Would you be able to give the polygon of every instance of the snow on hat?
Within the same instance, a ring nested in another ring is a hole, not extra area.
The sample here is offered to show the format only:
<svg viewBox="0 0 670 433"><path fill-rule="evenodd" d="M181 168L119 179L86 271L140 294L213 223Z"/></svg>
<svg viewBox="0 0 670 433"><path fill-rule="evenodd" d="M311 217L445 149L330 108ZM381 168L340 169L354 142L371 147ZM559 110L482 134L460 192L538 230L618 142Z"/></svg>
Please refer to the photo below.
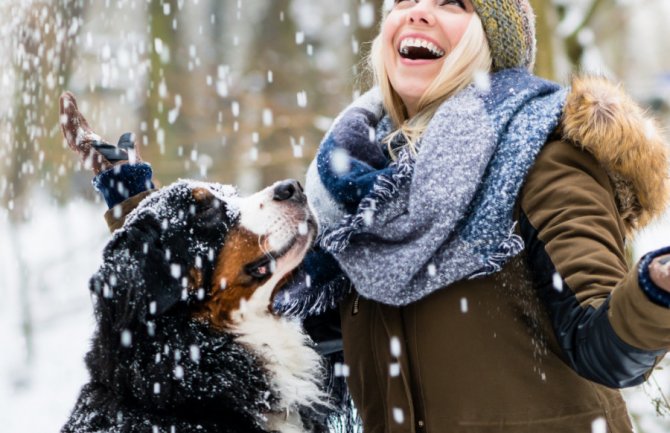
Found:
<svg viewBox="0 0 670 433"><path fill-rule="evenodd" d="M525 68L532 70L534 65L536 52L535 15L528 0L470 0L483 25L491 52L494 70L499 70L511 68ZM394 4L394 0L385 0L384 9L387 13Z"/></svg>

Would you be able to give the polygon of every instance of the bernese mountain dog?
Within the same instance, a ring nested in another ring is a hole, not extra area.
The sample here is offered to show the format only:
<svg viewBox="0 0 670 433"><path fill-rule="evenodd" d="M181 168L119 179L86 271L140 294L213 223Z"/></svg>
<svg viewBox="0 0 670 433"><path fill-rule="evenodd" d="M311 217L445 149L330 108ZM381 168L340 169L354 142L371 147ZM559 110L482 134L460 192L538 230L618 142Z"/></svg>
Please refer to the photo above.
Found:
<svg viewBox="0 0 670 433"><path fill-rule="evenodd" d="M287 433L327 431L319 412L330 404L321 384L325 369L298 321L275 314L271 309L273 297L281 284L300 263L318 231L299 182L285 180L246 198L239 197L231 186L193 181L180 181L148 195L130 214L103 250L103 264L90 280L96 325L92 346L85 359L91 379L83 388L63 432L230 433L278 432Z"/></svg>

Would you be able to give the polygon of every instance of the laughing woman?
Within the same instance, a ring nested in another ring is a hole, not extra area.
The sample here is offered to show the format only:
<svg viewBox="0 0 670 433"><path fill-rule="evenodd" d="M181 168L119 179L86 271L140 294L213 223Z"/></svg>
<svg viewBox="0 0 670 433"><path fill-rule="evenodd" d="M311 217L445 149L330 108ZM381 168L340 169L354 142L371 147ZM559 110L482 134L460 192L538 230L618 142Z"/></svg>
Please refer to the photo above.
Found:
<svg viewBox="0 0 670 433"><path fill-rule="evenodd" d="M670 346L670 247L650 253L629 270L624 247L636 231L662 212L668 201L668 149L654 125L620 88L600 78L575 79L568 89L531 75L535 54L534 16L527 0L398 0L386 7L380 30L372 45L369 64L377 85L341 113L323 141L306 177L306 191L320 222L320 248L308 257L302 270L310 275L311 288L299 274L277 298L277 309L313 317L335 306L339 308L348 386L367 433L388 432L584 432L597 422L613 433L633 431L619 388L643 383ZM71 147L90 160L98 173L95 182L111 206L121 203L122 215L141 198L151 174L148 164L124 164L125 153L102 143L70 136ZM121 170L105 170L120 161Z"/></svg>

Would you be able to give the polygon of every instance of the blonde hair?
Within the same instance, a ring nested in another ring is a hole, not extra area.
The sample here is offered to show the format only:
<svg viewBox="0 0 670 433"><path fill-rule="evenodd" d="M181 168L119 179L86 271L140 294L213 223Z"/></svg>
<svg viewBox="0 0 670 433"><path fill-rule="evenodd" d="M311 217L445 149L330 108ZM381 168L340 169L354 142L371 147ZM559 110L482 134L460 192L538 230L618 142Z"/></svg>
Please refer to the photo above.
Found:
<svg viewBox="0 0 670 433"><path fill-rule="evenodd" d="M417 107L417 113L410 119L407 110L400 97L391 85L385 66L383 54L382 31L373 41L368 58L368 67L372 73L375 84L379 86L383 97L384 108L397 129L384 139L388 146L391 154L395 159L395 153L390 144L399 133L403 136L411 152L416 155L416 143L423 133L439 106L448 98L472 83L477 72L489 72L492 67L492 61L491 54L482 23L477 14L473 14L467 28L458 44L445 60L442 69L420 98Z"/></svg>

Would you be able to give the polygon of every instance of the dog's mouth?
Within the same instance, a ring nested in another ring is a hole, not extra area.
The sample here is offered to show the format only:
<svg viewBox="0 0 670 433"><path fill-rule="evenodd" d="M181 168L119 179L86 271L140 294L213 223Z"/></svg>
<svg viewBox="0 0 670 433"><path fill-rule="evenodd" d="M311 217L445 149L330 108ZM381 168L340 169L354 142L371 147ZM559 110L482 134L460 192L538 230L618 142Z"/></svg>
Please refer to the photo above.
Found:
<svg viewBox="0 0 670 433"><path fill-rule="evenodd" d="M271 312L272 298L282 283L300 263L315 240L318 229L317 222L310 209L301 187L296 181L283 181L248 197L236 197L228 202L238 215L233 228L229 231L217 259L209 299L200 313L219 326L238 321L246 314L264 314Z"/></svg>
<svg viewBox="0 0 670 433"><path fill-rule="evenodd" d="M289 255L295 250L306 250L314 240L317 230L316 220L310 209L305 196L299 183L295 181L281 181L251 196L237 199L237 205L239 209L241 227L258 236L259 245L263 251L277 259Z"/></svg>
<svg viewBox="0 0 670 433"><path fill-rule="evenodd" d="M255 274L260 275L268 271L272 274L279 273L283 275L289 272L301 262L305 254L313 244L316 238L317 229L317 225L315 220L309 211L309 209L305 209L305 218L298 221L293 221L277 224L277 229L271 232L266 236L262 236L259 240L262 245L273 246L264 257L248 265L249 270Z"/></svg>

